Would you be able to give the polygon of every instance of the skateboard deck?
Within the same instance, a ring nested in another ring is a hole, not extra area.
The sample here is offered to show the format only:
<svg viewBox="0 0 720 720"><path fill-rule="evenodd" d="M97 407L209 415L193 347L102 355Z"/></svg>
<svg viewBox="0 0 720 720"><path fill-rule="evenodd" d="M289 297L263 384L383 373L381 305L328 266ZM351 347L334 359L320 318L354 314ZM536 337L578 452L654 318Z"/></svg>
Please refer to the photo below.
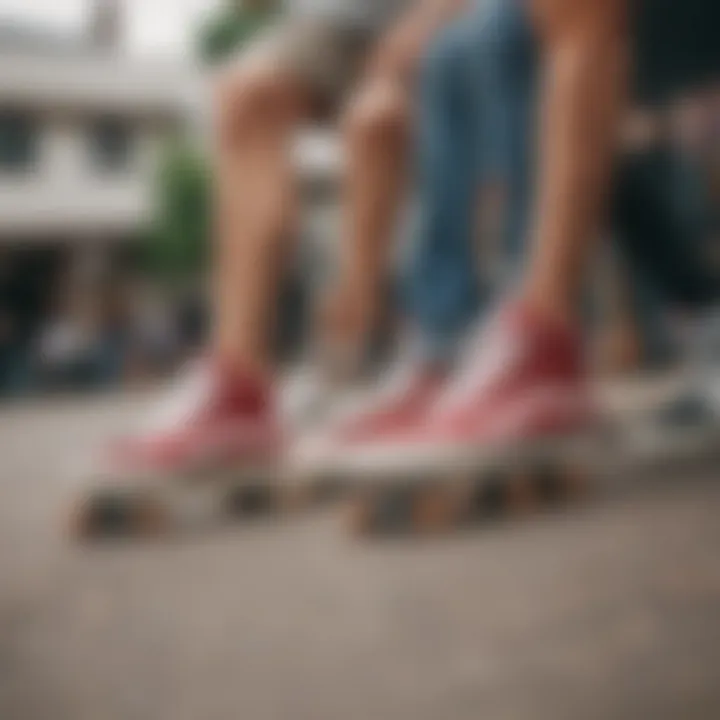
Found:
<svg viewBox="0 0 720 720"><path fill-rule="evenodd" d="M410 472L397 471L356 477L348 503L348 531L359 536L420 535L447 532L504 519L525 517L562 506L588 496L601 476L603 468L597 455L568 451L551 442L546 448L541 445L522 452L515 452L515 447L467 458L461 462L415 469Z"/></svg>
<svg viewBox="0 0 720 720"><path fill-rule="evenodd" d="M643 484L661 481L682 471L692 471L712 463L720 466L720 422L692 425L678 429L657 425L656 407L652 406L635 415L608 414L595 433L585 441L557 442L551 438L528 447L510 446L471 455L458 462L423 466L422 458L408 473L397 466L390 472L359 473L353 484L354 491L349 502L348 526L351 532L361 535L393 535L438 533L505 518L522 517L562 507L602 493L623 493Z"/></svg>
<svg viewBox="0 0 720 720"><path fill-rule="evenodd" d="M169 536L223 523L240 522L292 513L333 500L337 486L324 477L307 478L302 483L296 478L290 480L276 465L252 470L226 471L222 473L198 472L191 477L157 480L150 482L101 482L90 484L76 503L71 516L71 534L82 540L96 540L108 538Z"/></svg>
<svg viewBox="0 0 720 720"><path fill-rule="evenodd" d="M288 480L282 473L247 476L223 482L199 477L192 483L177 480L163 487L152 485L142 488L129 485L93 486L83 493L72 514L71 531L74 537L87 541L107 539L166 537L224 523L239 523L297 513L330 504L349 505L351 533L362 535L437 532L509 516L520 516L578 498L589 490L588 468L558 460L547 459L510 466L495 465L468 470L450 469L445 473L430 474L411 471L404 474L353 476L349 474L324 475Z"/></svg>

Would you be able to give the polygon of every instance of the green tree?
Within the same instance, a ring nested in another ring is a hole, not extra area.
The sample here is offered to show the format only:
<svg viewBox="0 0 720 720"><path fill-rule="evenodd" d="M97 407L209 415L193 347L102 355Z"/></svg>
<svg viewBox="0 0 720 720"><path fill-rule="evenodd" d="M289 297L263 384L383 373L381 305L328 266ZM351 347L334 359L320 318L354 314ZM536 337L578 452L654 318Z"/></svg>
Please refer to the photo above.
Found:
<svg viewBox="0 0 720 720"><path fill-rule="evenodd" d="M225 3L218 13L209 20L200 30L198 42L198 50L200 57L205 63L212 64L220 62L247 43L259 31L264 28L277 13L280 6L279 0L232 0Z"/></svg>
<svg viewBox="0 0 720 720"><path fill-rule="evenodd" d="M199 275L206 268L209 248L207 240L210 228L210 178L208 165L201 153L186 143L176 141L167 147L161 160L156 187L156 195L154 200L155 216L149 240L147 257L149 269L166 280L181 281Z"/></svg>

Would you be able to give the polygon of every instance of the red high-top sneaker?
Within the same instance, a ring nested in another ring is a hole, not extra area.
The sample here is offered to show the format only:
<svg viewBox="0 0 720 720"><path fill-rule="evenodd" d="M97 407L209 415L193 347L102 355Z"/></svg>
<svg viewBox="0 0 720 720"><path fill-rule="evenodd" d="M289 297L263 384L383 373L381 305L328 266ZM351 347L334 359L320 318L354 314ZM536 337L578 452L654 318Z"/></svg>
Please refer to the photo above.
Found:
<svg viewBox="0 0 720 720"><path fill-rule="evenodd" d="M160 408L160 412L130 437L111 443L92 472L96 477L114 482L146 480L171 480L197 476L202 481L220 474L257 472L271 465L280 447L280 430L274 412L274 405L268 385L219 362L203 361L194 366L169 395L167 405Z"/></svg>
<svg viewBox="0 0 720 720"><path fill-rule="evenodd" d="M586 382L580 339L572 329L549 321L522 305L511 305L501 311L480 336L457 374L418 422L408 427L377 425L376 432L346 437L340 455L349 472L364 474L426 471L430 468L446 468L449 463L467 464L482 460L494 452L518 452L536 444L568 440L587 433L594 425L596 415Z"/></svg>
<svg viewBox="0 0 720 720"><path fill-rule="evenodd" d="M425 366L420 363L407 363L399 366L381 387L352 405L341 410L318 432L301 437L292 449L289 462L294 472L302 474L342 474L342 469L345 464L342 455L349 446L355 447L374 442L377 438L403 435L414 429L437 398L445 384L447 374L442 367Z"/></svg>

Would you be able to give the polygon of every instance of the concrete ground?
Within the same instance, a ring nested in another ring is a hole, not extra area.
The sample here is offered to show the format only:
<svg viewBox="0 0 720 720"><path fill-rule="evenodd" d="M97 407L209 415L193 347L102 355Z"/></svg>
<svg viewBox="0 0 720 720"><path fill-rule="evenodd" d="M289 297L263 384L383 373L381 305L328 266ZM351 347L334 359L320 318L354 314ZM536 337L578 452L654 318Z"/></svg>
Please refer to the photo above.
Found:
<svg viewBox="0 0 720 720"><path fill-rule="evenodd" d="M333 514L221 529L177 542L129 543L90 548L74 546L62 533L66 509L77 487L67 465L82 448L127 423L136 408L133 398L101 398L7 409L0 412L0 719L5 720L266 720L565 720L714 719L720 716L720 483L680 476L664 485L556 515L423 542L358 542L342 535Z"/></svg>

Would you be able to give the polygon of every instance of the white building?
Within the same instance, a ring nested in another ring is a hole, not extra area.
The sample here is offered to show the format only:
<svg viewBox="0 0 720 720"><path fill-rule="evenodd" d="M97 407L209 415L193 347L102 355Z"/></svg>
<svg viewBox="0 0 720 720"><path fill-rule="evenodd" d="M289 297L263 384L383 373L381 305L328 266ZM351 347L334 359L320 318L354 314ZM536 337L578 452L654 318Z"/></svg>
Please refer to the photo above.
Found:
<svg viewBox="0 0 720 720"><path fill-rule="evenodd" d="M120 0L96 0L87 31L77 36L61 36L17 25L0 25L0 265L11 265L13 275L22 272L32 284L49 290L60 267L86 266L89 259L110 260L115 252L139 239L151 220L154 181L158 155L165 140L185 128L190 118L193 78L189 67L129 58L120 52L122 21Z"/></svg>
<svg viewBox="0 0 720 720"><path fill-rule="evenodd" d="M122 26L119 0L96 0L88 32L76 37L49 35L35 29L0 25L0 247L11 245L102 246L126 242L144 229L152 213L153 181L159 151L165 138L194 121L206 127L208 119L203 101L206 85L189 64L133 59L118 53ZM298 147L298 159L303 175L315 178L336 173L337 153L334 141L310 133Z"/></svg>
<svg viewBox="0 0 720 720"><path fill-rule="evenodd" d="M97 0L88 31L79 37L58 37L15 26L0 26L0 246L55 245L70 246L105 245L130 240L144 229L150 217L153 178L162 141L187 123L190 78L187 68L130 59L118 52L122 22L116 0Z"/></svg>

